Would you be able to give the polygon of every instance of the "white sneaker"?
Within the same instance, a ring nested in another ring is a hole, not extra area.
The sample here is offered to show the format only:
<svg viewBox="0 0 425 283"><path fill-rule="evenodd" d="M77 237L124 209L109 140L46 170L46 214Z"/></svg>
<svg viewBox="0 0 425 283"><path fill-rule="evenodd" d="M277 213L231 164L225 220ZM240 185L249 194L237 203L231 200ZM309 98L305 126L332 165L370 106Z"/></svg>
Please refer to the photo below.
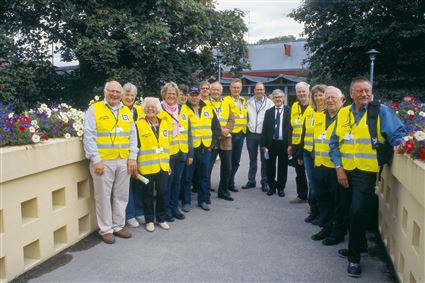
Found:
<svg viewBox="0 0 425 283"><path fill-rule="evenodd" d="M149 232L154 232L155 228L154 223L152 222L150 222L145 225L145 229Z"/></svg>
<svg viewBox="0 0 425 283"><path fill-rule="evenodd" d="M161 228L165 230L169 230L170 228L170 227L167 222L163 221L165 222L158 223L158 224L160 227Z"/></svg>
<svg viewBox="0 0 425 283"><path fill-rule="evenodd" d="M127 222L126 221L128 227L130 227L134 228L139 227L139 222L135 219L137 218L130 218L132 219L128 219Z"/></svg>
<svg viewBox="0 0 425 283"><path fill-rule="evenodd" d="M136 217L136 218L139 223L141 224L145 224L146 223L145 216L143 215L139 216Z"/></svg>

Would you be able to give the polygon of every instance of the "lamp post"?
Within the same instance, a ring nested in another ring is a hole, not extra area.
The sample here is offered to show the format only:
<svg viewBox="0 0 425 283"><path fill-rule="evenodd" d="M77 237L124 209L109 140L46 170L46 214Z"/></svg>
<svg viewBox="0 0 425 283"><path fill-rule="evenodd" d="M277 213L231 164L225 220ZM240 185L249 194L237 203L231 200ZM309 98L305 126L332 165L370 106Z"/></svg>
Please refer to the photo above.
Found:
<svg viewBox="0 0 425 283"><path fill-rule="evenodd" d="M371 87L373 88L374 70L374 62L377 54L381 53L380 52L374 49L372 49L366 52L367 55L368 53L370 60L370 79Z"/></svg>
<svg viewBox="0 0 425 283"><path fill-rule="evenodd" d="M219 50L215 49L214 52L215 57L217 58L218 64L218 82L222 83L221 82L221 60L223 56L223 55Z"/></svg>

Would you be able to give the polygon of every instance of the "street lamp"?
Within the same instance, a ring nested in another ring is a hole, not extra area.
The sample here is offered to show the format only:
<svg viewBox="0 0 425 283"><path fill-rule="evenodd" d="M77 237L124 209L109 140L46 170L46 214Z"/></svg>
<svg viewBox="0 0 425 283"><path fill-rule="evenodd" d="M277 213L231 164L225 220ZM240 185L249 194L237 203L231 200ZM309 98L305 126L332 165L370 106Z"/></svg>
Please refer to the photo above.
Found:
<svg viewBox="0 0 425 283"><path fill-rule="evenodd" d="M214 52L215 57L217 58L218 64L218 82L222 83L221 82L221 60L223 56L223 55L219 50L215 49Z"/></svg>
<svg viewBox="0 0 425 283"><path fill-rule="evenodd" d="M371 87L373 88L374 69L374 61L376 57L376 55L380 53L380 52L374 49L372 49L366 52L367 55L368 53L370 60L370 79Z"/></svg>

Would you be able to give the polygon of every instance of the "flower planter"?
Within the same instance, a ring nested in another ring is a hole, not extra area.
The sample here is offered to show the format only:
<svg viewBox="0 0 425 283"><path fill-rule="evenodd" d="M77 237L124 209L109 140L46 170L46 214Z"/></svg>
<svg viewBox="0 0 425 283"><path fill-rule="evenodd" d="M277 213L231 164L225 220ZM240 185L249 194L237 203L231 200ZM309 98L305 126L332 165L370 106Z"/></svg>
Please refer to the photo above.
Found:
<svg viewBox="0 0 425 283"><path fill-rule="evenodd" d="M82 143L78 138L50 140L41 144L0 148L1 165L0 194L2 200L0 204L0 240L1 244L0 257L0 281L9 281L83 238L96 229L96 222L91 181L88 169L88 162L85 158Z"/></svg>
<svg viewBox="0 0 425 283"><path fill-rule="evenodd" d="M379 184L379 193L380 203L379 222L381 234L389 254L392 260L400 282L424 282L424 265L425 267L424 254L425 213L424 206L425 200L424 196L425 186L425 162L418 160L413 160L409 157L405 155L395 154L392 166L384 168L381 182Z"/></svg>

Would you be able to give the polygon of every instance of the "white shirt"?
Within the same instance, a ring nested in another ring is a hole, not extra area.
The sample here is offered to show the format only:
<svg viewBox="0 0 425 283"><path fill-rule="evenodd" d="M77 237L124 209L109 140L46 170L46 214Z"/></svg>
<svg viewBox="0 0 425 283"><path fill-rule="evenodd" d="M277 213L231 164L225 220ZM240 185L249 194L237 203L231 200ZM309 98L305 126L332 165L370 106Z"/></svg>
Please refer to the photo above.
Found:
<svg viewBox="0 0 425 283"><path fill-rule="evenodd" d="M274 105L273 101L265 96L263 98L259 104L259 106L257 105L255 96L253 96L247 101L248 115L248 122L247 126L249 131L252 133L262 134L264 117L266 110L267 110L274 106Z"/></svg>
<svg viewBox="0 0 425 283"><path fill-rule="evenodd" d="M275 111L275 122L277 117L279 110L280 112L280 119L278 140L283 140L282 131L282 127L284 112L283 105L279 107L276 106Z"/></svg>

